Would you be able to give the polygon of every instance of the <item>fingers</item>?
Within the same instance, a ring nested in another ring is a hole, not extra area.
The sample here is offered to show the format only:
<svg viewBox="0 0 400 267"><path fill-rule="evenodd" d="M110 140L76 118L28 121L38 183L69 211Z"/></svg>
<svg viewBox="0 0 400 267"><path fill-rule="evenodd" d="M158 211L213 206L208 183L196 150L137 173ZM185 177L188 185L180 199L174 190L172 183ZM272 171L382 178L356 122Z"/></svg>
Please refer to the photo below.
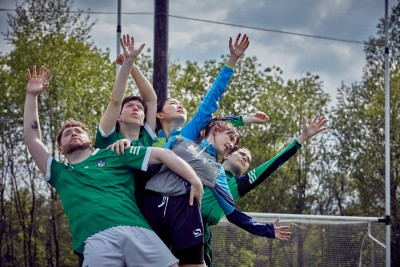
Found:
<svg viewBox="0 0 400 267"><path fill-rule="evenodd" d="M143 44L139 47L138 51L140 54L145 46L145 44Z"/></svg>
<svg viewBox="0 0 400 267"><path fill-rule="evenodd" d="M307 125L307 120L305 116L302 116L302 119L303 125Z"/></svg>
<svg viewBox="0 0 400 267"><path fill-rule="evenodd" d="M193 206L194 198L194 193L192 189L190 192L189 205L192 206Z"/></svg>
<svg viewBox="0 0 400 267"><path fill-rule="evenodd" d="M230 36L229 43L229 48L231 52L233 49L232 39Z"/></svg>
<svg viewBox="0 0 400 267"><path fill-rule="evenodd" d="M115 151L115 143L113 144L108 146L107 149L110 149L112 152L113 154Z"/></svg>
<svg viewBox="0 0 400 267"><path fill-rule="evenodd" d="M31 75L29 67L27 70L27 78L28 80L31 79Z"/></svg>
<svg viewBox="0 0 400 267"><path fill-rule="evenodd" d="M273 225L275 225L275 226L279 223L280 217L278 217L278 218L274 220Z"/></svg>
<svg viewBox="0 0 400 267"><path fill-rule="evenodd" d="M241 34L242 33L239 33L236 38L235 42L235 46L237 46L239 42Z"/></svg>
<svg viewBox="0 0 400 267"><path fill-rule="evenodd" d="M124 142L120 142L118 148L117 154L118 156L120 152L123 156L125 151L125 146Z"/></svg>

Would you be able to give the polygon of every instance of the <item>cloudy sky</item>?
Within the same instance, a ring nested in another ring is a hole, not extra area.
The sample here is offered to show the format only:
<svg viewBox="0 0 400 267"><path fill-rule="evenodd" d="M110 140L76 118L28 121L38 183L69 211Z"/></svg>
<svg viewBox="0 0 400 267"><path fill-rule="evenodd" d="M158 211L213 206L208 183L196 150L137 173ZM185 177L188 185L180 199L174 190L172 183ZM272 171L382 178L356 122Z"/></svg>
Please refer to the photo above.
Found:
<svg viewBox="0 0 400 267"><path fill-rule="evenodd" d="M169 0L169 55L172 60L182 62L189 60L201 63L209 59L217 59L223 54L229 53L228 42L230 36L234 37L240 32L250 35L250 46L247 51L246 56L255 56L264 67L276 65L283 69L285 79L296 79L308 72L319 75L324 83L324 90L330 94L335 102L336 92L342 81L348 85L361 80L364 59L363 44L359 43L376 34L378 20L384 17L384 0L213 0ZM115 14L91 14L91 19L98 21L92 32L93 43L103 49L110 48L112 59L116 54L117 0L75 0L72 10L80 9ZM137 43L144 43L153 50L154 0L122 0L122 12L131 13L122 15L122 33L133 34ZM15 8L15 0L0 0L0 9ZM4 30L6 23L6 12L0 11L0 29ZM0 47L3 53L10 48L1 38ZM348 40L343 42L318 37ZM397 0L389 0L389 6L396 4ZM310 35L316 37L305 37L300 35ZM204 22L195 19L210 21Z"/></svg>

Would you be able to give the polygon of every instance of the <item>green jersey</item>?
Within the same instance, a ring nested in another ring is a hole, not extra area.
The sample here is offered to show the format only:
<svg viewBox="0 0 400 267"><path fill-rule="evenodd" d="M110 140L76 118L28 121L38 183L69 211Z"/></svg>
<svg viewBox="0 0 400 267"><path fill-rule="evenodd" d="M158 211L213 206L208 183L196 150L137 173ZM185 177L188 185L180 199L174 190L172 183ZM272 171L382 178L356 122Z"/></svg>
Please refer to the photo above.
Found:
<svg viewBox="0 0 400 267"><path fill-rule="evenodd" d="M133 169L143 170L147 170L148 162L151 152L151 148L136 147L132 147L122 155L118 156L110 151L102 149L96 149L88 158L81 162L76 164L64 164L57 161L50 157L47 171L45 179L55 188L59 195L65 212L69 222L72 235L74 249L82 254L84 247L84 241L90 236L100 231L116 226L122 225L143 227L152 230L135 203L134 192L135 191L134 180L135 179Z"/></svg>
<svg viewBox="0 0 400 267"><path fill-rule="evenodd" d="M297 153L297 151L301 149L301 146L295 138L291 143L271 159L265 162L248 173L240 176L236 176L231 172L225 170L225 172L231 194L235 202L249 192L254 189L272 175L276 170ZM217 225L224 215L223 211L209 188L204 188L204 192L201 204L201 209L204 226L204 236L205 240L204 255L207 266L213 266L210 241L211 237L211 232L210 225Z"/></svg>
<svg viewBox="0 0 400 267"><path fill-rule="evenodd" d="M125 137L121 134L115 130L115 127L107 134L102 130L100 126L98 127L96 134L95 147L98 148L106 148L110 145L121 139L125 139ZM131 145L136 146L143 146L145 147L152 146L153 142L156 138L157 136L151 128L146 122L143 128L142 126L141 128L138 140L131 140Z"/></svg>

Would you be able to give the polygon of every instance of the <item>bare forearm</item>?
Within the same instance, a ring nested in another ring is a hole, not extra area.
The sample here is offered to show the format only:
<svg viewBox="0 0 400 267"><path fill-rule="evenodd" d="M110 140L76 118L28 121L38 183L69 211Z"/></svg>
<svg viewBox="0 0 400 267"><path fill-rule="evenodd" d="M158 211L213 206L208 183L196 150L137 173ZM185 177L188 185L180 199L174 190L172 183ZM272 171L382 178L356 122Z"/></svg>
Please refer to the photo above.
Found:
<svg viewBox="0 0 400 267"><path fill-rule="evenodd" d="M25 142L27 145L33 140L40 140L41 138L41 134L39 122L38 112L37 95L32 95L34 94L27 93L26 95L24 111L24 132Z"/></svg>
<svg viewBox="0 0 400 267"><path fill-rule="evenodd" d="M102 117L100 121L101 128L107 133L114 127L119 115L122 103L123 98L126 88L130 69L133 63L133 59L126 59L122 65L115 82L110 101L105 112Z"/></svg>
<svg viewBox="0 0 400 267"><path fill-rule="evenodd" d="M24 113L24 132L25 142L32 157L36 163L40 171L44 174L46 173L47 165L47 160L50 154L45 146L41 140L41 135L39 121L38 113L37 96L32 94L27 93L25 102Z"/></svg>
<svg viewBox="0 0 400 267"><path fill-rule="evenodd" d="M136 65L133 65L131 69L131 74L138 88L139 92L142 97L144 102L148 105L148 102L152 102L156 103L157 101L157 96L151 84Z"/></svg>
<svg viewBox="0 0 400 267"><path fill-rule="evenodd" d="M112 93L111 100L113 102L122 102L122 101L126 88L130 70L132 67L134 60L133 58L126 58L123 63L116 79Z"/></svg>

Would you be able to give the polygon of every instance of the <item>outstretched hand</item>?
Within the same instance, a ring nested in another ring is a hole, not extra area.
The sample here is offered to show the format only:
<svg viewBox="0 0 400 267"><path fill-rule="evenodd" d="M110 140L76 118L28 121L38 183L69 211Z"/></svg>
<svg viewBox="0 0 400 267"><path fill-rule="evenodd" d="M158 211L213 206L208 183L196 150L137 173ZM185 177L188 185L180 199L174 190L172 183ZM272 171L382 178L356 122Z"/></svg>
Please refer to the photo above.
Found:
<svg viewBox="0 0 400 267"><path fill-rule="evenodd" d="M325 130L326 130L326 123L327 121L325 117L317 115L314 118L310 124L308 124L306 119L307 118L303 117L303 124L302 131L299 137L298 138L298 142L301 144L308 140L308 139Z"/></svg>
<svg viewBox="0 0 400 267"><path fill-rule="evenodd" d="M292 233L286 230L290 229L290 226L279 226L279 222L280 218L278 218L273 222L275 234L275 239L282 240L284 240L285 241L290 239Z"/></svg>
<svg viewBox="0 0 400 267"><path fill-rule="evenodd" d="M36 66L33 66L32 73L31 75L30 69L27 69L27 76L28 80L27 89L27 93L31 93L32 94L37 95L44 91L48 86L48 84L47 79L48 79L50 75L50 71L45 69L42 65L39 75L37 75L36 70Z"/></svg>
<svg viewBox="0 0 400 267"><path fill-rule="evenodd" d="M120 56L117 59L117 63L121 62L121 64L122 64L125 58L131 58L134 60L142 51L145 45L146 44L142 44L139 48L140 49L135 49L134 42L134 37L132 36L127 35L123 35L123 38L120 38L120 40L121 46L123 50L123 54L122 63Z"/></svg>
<svg viewBox="0 0 400 267"><path fill-rule="evenodd" d="M245 34L240 40L241 34L240 32L237 36L237 37L234 44L232 44L232 38L230 37L229 43L230 57L227 64L231 66L234 66L240 57L241 56L242 56L248 47L249 45L249 39L247 35Z"/></svg>
<svg viewBox="0 0 400 267"><path fill-rule="evenodd" d="M254 123L259 124L264 123L269 120L268 114L267 116L264 112L258 111L256 113L248 115L248 116L243 117L243 122L246 124Z"/></svg>

